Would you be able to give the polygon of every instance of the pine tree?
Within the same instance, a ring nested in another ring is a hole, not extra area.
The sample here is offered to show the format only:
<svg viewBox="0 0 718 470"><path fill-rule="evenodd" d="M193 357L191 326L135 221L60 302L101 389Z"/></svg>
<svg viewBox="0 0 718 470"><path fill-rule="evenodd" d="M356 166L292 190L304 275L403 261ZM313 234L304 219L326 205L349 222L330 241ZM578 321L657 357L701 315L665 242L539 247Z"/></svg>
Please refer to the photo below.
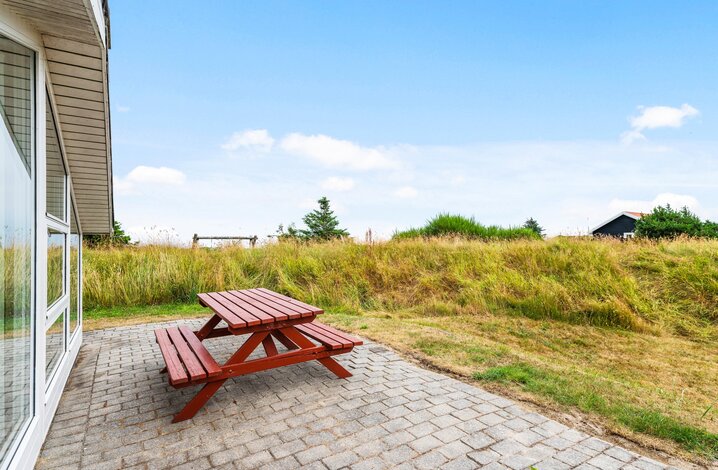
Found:
<svg viewBox="0 0 718 470"><path fill-rule="evenodd" d="M300 231L303 238L311 240L328 240L347 236L350 234L344 229L338 228L339 222L330 207L330 201L325 197L318 199L319 209L313 211L306 215L303 220L308 229Z"/></svg>
<svg viewBox="0 0 718 470"><path fill-rule="evenodd" d="M543 237L543 233L544 231L543 227L540 226L536 220L531 217L531 218L527 219L525 223L524 222L523 227L529 229L533 231L540 236Z"/></svg>

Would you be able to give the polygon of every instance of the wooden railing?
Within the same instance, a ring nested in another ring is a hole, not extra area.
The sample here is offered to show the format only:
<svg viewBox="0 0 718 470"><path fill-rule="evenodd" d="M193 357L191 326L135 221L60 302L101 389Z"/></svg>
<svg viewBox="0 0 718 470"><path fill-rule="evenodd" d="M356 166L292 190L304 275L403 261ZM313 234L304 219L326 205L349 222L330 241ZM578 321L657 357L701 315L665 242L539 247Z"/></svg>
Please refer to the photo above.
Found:
<svg viewBox="0 0 718 470"><path fill-rule="evenodd" d="M241 240L239 241L245 240L249 241L250 247L255 248L258 238L256 235L250 236L201 236L194 234L192 238L192 248L197 247L199 240Z"/></svg>

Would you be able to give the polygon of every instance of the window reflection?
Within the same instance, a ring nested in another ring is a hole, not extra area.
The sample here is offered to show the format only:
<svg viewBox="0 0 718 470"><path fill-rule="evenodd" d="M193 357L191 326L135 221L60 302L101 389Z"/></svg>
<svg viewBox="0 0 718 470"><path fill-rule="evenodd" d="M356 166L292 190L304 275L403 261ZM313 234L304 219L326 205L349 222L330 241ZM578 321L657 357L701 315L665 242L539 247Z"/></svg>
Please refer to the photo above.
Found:
<svg viewBox="0 0 718 470"><path fill-rule="evenodd" d="M47 284L48 306L54 304L64 293L64 258L66 239L66 235L52 229L48 229L47 260Z"/></svg>
<svg viewBox="0 0 718 470"><path fill-rule="evenodd" d="M35 202L32 176L32 107L34 54L30 50L0 35L0 305L1 310L0 321L0 463L4 460L11 446L33 414L32 350L32 260L34 241L33 227Z"/></svg>
<svg viewBox="0 0 718 470"><path fill-rule="evenodd" d="M80 305L79 306L80 267L80 249L81 239L74 214L74 210L71 205L70 213L71 217L70 250L70 300L69 323L69 330L72 335L78 326L79 311Z"/></svg>
<svg viewBox="0 0 718 470"><path fill-rule="evenodd" d="M46 110L46 154L47 158L46 171L46 212L51 215L63 221L66 221L65 203L66 195L66 174L61 154L58 134L56 125L51 110L50 102L48 98Z"/></svg>
<svg viewBox="0 0 718 470"><path fill-rule="evenodd" d="M46 332L46 376L49 383L52 375L65 349L64 344L65 346L64 324L65 314L63 311Z"/></svg>

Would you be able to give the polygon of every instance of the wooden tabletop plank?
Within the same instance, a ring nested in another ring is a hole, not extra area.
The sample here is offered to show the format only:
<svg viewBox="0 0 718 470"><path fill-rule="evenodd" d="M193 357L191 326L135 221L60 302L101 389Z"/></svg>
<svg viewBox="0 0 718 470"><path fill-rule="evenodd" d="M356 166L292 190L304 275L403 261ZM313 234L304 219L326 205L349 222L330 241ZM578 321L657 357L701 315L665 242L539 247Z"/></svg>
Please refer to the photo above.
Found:
<svg viewBox="0 0 718 470"><path fill-rule="evenodd" d="M262 318L253 315L240 307L233 297L225 291L221 292L213 293L213 298L219 302L233 313L237 317L246 322L247 326L254 326L262 323Z"/></svg>
<svg viewBox="0 0 718 470"><path fill-rule="evenodd" d="M187 326L181 326L179 329L182 335L205 369L208 377L213 377L219 375L222 370L218 363L214 359L211 355L198 339L194 332L190 330Z"/></svg>
<svg viewBox="0 0 718 470"><path fill-rule="evenodd" d="M303 317L310 316L314 315L313 311L305 307L300 306L289 302L285 300L275 296L273 296L258 289L252 289L246 292L251 292L253 295L264 298L272 304L282 309L288 309L291 311L298 313Z"/></svg>
<svg viewBox="0 0 718 470"><path fill-rule="evenodd" d="M247 326L245 321L238 317L221 303L214 299L211 295L212 293L202 293L197 295L205 305L210 308L232 328L239 328Z"/></svg>
<svg viewBox="0 0 718 470"><path fill-rule="evenodd" d="M322 314L323 310L315 306L310 305L300 301L265 288L259 288L255 289L265 293L284 300L298 306L303 307L313 312L313 314Z"/></svg>
<svg viewBox="0 0 718 470"><path fill-rule="evenodd" d="M231 290L226 292L233 298L233 300L236 304L243 309L256 317L261 319L261 323L271 323L273 322L287 319L287 315L273 315L258 308L241 294L242 291Z"/></svg>
<svg viewBox="0 0 718 470"><path fill-rule="evenodd" d="M257 308L269 314L278 318L283 317L290 320L301 318L301 314L287 309L284 309L257 295L248 290L244 290L242 291L237 291L237 294L241 295L243 299L255 306Z"/></svg>
<svg viewBox="0 0 718 470"><path fill-rule="evenodd" d="M189 381L188 375L187 375L174 347L171 342L166 330L164 328L155 330L156 339L166 364L170 382L171 385L175 385L185 383Z"/></svg>
<svg viewBox="0 0 718 470"><path fill-rule="evenodd" d="M168 335L175 347L192 381L207 377L207 375L202 365L187 344L177 327L171 327L166 329Z"/></svg>

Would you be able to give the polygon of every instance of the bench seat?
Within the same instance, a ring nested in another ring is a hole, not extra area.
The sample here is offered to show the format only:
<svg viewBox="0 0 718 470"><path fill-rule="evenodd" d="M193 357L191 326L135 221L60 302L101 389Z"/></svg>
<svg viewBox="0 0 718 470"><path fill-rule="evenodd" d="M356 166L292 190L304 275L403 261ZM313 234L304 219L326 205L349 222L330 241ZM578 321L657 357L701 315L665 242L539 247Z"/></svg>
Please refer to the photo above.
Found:
<svg viewBox="0 0 718 470"><path fill-rule="evenodd" d="M167 367L169 382L172 386L176 386L187 383L199 383L221 374L222 369L195 334L186 326L155 329L156 339Z"/></svg>
<svg viewBox="0 0 718 470"><path fill-rule="evenodd" d="M304 335L313 339L319 342L329 350L343 349L349 351L355 346L363 345L362 341L322 323L315 321L315 322L296 325L296 329L303 333Z"/></svg>

